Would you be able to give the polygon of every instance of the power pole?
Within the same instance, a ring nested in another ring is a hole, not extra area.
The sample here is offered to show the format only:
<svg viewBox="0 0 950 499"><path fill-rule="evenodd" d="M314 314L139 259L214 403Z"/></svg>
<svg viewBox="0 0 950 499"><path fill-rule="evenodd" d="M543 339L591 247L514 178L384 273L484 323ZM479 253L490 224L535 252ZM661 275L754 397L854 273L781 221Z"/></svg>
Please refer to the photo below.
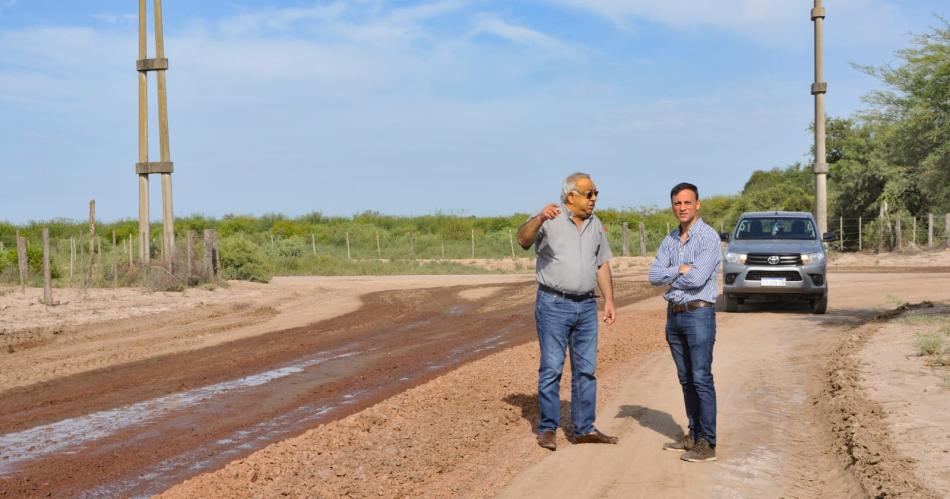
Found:
<svg viewBox="0 0 950 499"><path fill-rule="evenodd" d="M825 96L827 89L827 84L824 80L823 67L823 41L822 32L825 15L825 9L822 5L822 0L814 0L814 7L811 11L811 18L814 22L815 80L811 87L811 93L815 99L815 161L813 165L813 171L815 178L816 216L820 234L828 231L827 218L827 183L828 165L826 161L825 126Z"/></svg>
<svg viewBox="0 0 950 499"><path fill-rule="evenodd" d="M136 68L139 74L139 153L135 171L139 177L139 215L140 261L147 266L150 259L149 249L151 240L149 230L149 196L148 187L150 174L160 174L162 185L163 215L163 255L170 270L174 258L174 225L171 184L171 174L173 170L173 163L170 158L166 88L166 71L168 67L168 60L164 54L161 0L154 0L154 13L156 58L147 58L146 0L139 0L139 57L136 63ZM157 72L157 95L160 151L160 162L150 162L148 158L147 95L147 74L152 71Z"/></svg>

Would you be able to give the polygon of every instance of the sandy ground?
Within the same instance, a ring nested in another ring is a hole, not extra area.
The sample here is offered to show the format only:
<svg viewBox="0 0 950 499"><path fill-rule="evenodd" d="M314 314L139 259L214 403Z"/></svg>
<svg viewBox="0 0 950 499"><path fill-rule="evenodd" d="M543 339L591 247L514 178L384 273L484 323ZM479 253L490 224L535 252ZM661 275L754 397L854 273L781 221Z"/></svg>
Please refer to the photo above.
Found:
<svg viewBox="0 0 950 499"><path fill-rule="evenodd" d="M950 317L950 306L940 305L929 308L921 308L881 325L869 334L865 343L854 356L859 363L858 385L869 402L873 403L883 416L879 422L886 427L895 452L906 457L909 470L930 490L950 494L950 421L950 411L947 403L950 398L950 367L946 363L950 358ZM916 334L933 334L943 337L947 354L943 357L922 355L914 342ZM942 359L942 363L936 364L936 359Z"/></svg>
<svg viewBox="0 0 950 499"><path fill-rule="evenodd" d="M843 354L855 359L874 344L878 328L864 325L878 313L907 300L950 301L950 274L927 274L927 267L950 267L950 250L910 255L842 255L832 260L832 268L916 267L916 274L833 274L834 289L828 317L819 318L795 309L721 315L716 374L720 388L721 462L711 466L689 466L656 449L684 425L672 364L662 340L663 303L653 299L621 309L620 321L601 335L599 426L622 437L619 447L573 446L560 436L558 453L537 448L532 430L538 416L535 399L536 347L528 343L474 362L360 412L267 447L215 472L202 475L169 490L169 497L376 496L533 496L570 491L582 496L654 497L689 496L702 492L715 496L861 496L872 487L855 475L854 456L833 445L848 427L828 420L819 408L830 406L828 361ZM492 292L488 284L530 281L530 275L339 278L279 278L269 285L238 283L215 290L190 290L184 293L143 293L138 290L55 291L58 308L39 305L42 290L0 290L0 392L95 369L200 348L314 322L358 309L365 292L473 284L471 300ZM949 398L932 387L932 406L908 404L909 390L884 388L906 377L899 368L881 380L869 374L886 372L878 365L864 372L858 393L883 408L872 415L883 423L879 438L898 441L940 422L928 419L931 412L950 413ZM896 491L950 495L945 483L909 465L909 485ZM905 463L941 461L939 454L928 457L911 439L908 445L892 444L896 454L877 459ZM618 278L642 282L651 258L631 257L614 261ZM532 264L511 260L501 270L530 269ZM840 367L851 374L870 365L866 360ZM847 351L836 351L848 334L858 339ZM871 386L887 392L880 401Z"/></svg>

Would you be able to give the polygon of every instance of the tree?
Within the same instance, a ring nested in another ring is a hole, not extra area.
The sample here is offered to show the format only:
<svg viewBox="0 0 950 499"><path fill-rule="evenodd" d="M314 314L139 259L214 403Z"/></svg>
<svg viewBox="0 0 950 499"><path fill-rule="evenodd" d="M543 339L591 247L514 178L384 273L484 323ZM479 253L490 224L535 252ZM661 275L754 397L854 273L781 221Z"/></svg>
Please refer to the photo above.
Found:
<svg viewBox="0 0 950 499"><path fill-rule="evenodd" d="M887 180L881 194L890 204L901 206L916 214L925 211L950 212L950 23L939 17L942 25L929 33L915 37L912 47L896 52L904 63L896 68L859 66L861 70L880 79L890 88L869 94L865 100L874 107L862 115L866 123L876 128L874 133L881 143L880 157L889 167L885 173Z"/></svg>

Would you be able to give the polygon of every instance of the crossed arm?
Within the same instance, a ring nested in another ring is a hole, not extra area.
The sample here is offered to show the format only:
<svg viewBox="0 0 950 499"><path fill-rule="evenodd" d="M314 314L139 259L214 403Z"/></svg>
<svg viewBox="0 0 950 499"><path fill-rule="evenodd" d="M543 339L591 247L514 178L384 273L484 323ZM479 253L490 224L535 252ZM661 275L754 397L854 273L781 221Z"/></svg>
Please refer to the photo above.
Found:
<svg viewBox="0 0 950 499"><path fill-rule="evenodd" d="M718 240L713 244L710 239L700 241L701 246L694 261L690 264L682 264L677 266L673 264L673 257L677 241L665 240L650 268L649 281L652 285L659 285L666 284L675 289L691 289L703 286L715 271L719 263L719 249Z"/></svg>

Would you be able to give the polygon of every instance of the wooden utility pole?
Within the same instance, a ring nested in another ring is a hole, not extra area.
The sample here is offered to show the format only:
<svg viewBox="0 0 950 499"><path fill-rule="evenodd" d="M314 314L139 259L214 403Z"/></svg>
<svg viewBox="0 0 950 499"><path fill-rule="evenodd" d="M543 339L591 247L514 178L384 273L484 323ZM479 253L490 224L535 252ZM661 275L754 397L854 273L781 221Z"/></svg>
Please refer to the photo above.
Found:
<svg viewBox="0 0 950 499"><path fill-rule="evenodd" d="M815 116L814 120L815 136L815 161L812 169L815 176L816 216L820 235L828 231L827 216L827 175L829 171L826 156L826 148L825 137L826 133L825 112L825 95L827 91L827 84L824 80L823 59L823 24L826 14L825 9L822 5L822 0L814 0L814 7L811 11L811 18L814 23L814 82L811 87L811 92L815 100Z"/></svg>
<svg viewBox="0 0 950 499"><path fill-rule="evenodd" d="M170 158L166 84L166 72L168 68L168 61L164 53L163 26L161 0L154 0L155 44L156 58L148 58L147 49L146 0L139 0L139 55L136 65L139 76L138 124L139 136L139 150L136 172L139 177L139 221L140 261L147 266L150 260L149 250L151 238L149 231L149 174L161 174L163 210L163 245L162 252L169 270L172 270L174 258L174 227L171 178L173 163ZM148 157L147 94L147 73L157 71L157 97L160 155L160 162L150 162Z"/></svg>

